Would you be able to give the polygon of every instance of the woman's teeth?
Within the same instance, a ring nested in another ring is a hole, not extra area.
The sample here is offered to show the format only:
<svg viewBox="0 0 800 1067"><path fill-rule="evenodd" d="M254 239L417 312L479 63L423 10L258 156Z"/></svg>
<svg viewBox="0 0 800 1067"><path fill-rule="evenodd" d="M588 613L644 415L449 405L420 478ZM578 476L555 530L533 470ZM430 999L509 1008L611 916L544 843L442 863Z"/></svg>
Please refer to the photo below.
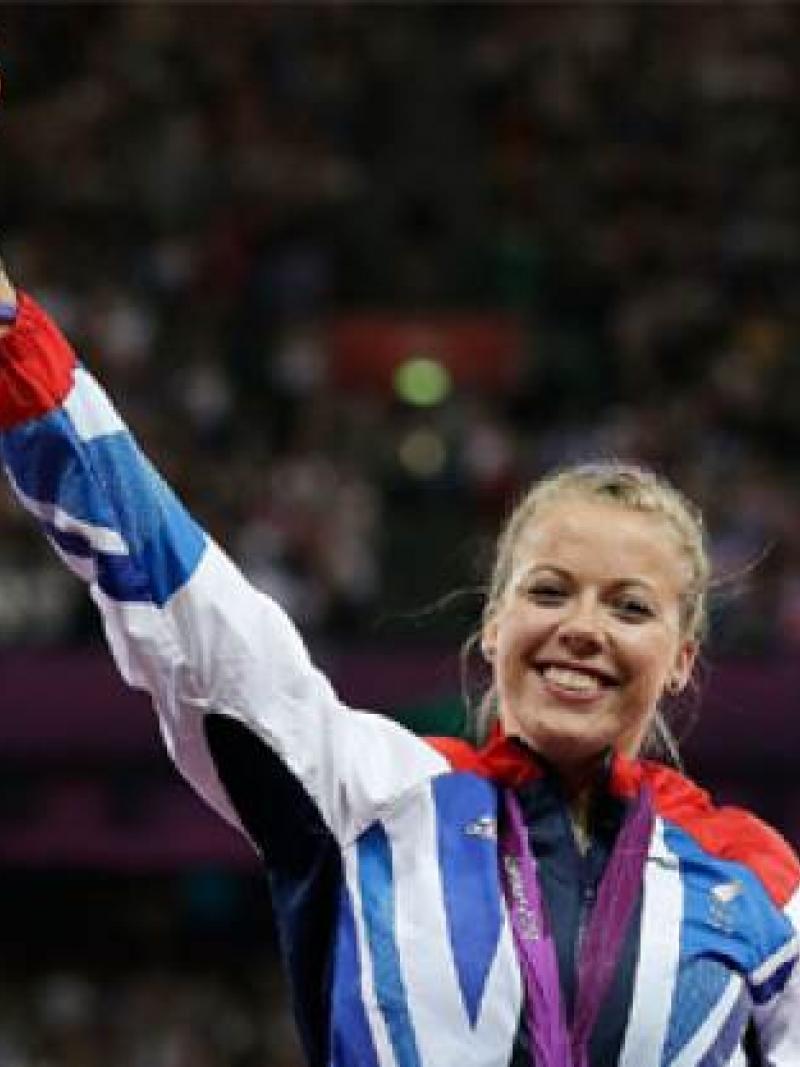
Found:
<svg viewBox="0 0 800 1067"><path fill-rule="evenodd" d="M601 683L597 677L575 669L557 666L546 666L541 673L546 680L563 688L583 693L595 691L601 689Z"/></svg>

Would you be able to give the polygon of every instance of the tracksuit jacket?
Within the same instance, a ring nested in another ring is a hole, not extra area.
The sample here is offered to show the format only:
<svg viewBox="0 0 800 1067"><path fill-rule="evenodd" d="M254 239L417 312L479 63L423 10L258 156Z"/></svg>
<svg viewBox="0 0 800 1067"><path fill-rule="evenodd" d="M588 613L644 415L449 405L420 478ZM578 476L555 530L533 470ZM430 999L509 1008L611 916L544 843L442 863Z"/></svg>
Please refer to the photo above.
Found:
<svg viewBox="0 0 800 1067"><path fill-rule="evenodd" d="M498 871L497 823L502 788L515 789L525 817L556 941L564 1002L572 1004L576 947L598 880L626 807L646 783L654 798L656 814L640 895L612 985L590 1042L591 1067L800 1067L800 866L786 843L756 818L738 809L714 807L705 793L679 774L656 764L611 757L593 843L584 857L575 848L557 780L520 741L496 733L480 751L460 741L420 739L385 717L346 708L311 661L294 627L276 603L252 588L229 559L191 518L141 453L114 408L44 312L23 293L17 323L0 344L0 453L15 491L70 568L88 583L119 669L128 683L150 691L167 749L180 770L207 802L250 839L266 865L297 1020L312 1067L529 1067L521 978Z"/></svg>

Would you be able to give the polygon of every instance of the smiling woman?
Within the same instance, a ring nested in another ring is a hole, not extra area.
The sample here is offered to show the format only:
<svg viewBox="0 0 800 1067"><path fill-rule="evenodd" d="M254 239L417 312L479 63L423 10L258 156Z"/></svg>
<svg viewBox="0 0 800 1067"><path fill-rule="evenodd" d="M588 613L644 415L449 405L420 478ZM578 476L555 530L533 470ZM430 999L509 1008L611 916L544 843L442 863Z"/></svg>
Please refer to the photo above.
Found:
<svg viewBox="0 0 800 1067"><path fill-rule="evenodd" d="M301 1037L311 1067L693 1067L704 1065L795 1067L800 1061L800 866L777 834L744 811L714 808L706 794L674 770L639 757L654 728L662 695L688 683L704 626L708 567L700 524L678 494L648 472L607 464L568 471L533 488L503 533L482 627L483 647L492 664L497 721L481 748L448 739L419 739L381 716L348 709L313 665L297 632L278 604L255 590L194 520L148 463L104 392L42 309L0 274L0 454L16 493L64 560L92 589L116 663L128 683L150 691L170 757L201 795L255 846L267 870Z"/></svg>
<svg viewBox="0 0 800 1067"><path fill-rule="evenodd" d="M648 470L608 460L573 468L538 482L515 510L498 542L496 563L484 615L481 647L493 666L495 688L492 704L508 732L518 732L570 777L592 777L591 766L610 747L632 756L669 733L658 708L663 694L680 692L688 683L706 622L705 611L710 570L701 517L675 489Z"/></svg>
<svg viewBox="0 0 800 1067"><path fill-rule="evenodd" d="M592 798L601 764L614 751L636 758L650 733L667 731L658 707L664 692L678 693L688 682L697 653L709 572L701 525L676 490L650 472L629 465L609 462L570 469L535 485L513 515L500 539L492 589L484 614L482 648L494 671L493 707L505 733L522 739L557 771L566 796L578 845L585 851L590 843Z"/></svg>

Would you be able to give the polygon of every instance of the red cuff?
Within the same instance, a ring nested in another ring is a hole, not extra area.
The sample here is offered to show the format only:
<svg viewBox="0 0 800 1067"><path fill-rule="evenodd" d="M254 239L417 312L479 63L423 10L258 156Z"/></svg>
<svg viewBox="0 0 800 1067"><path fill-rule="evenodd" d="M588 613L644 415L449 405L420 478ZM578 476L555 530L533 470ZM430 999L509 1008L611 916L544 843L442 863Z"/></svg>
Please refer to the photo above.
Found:
<svg viewBox="0 0 800 1067"><path fill-rule="evenodd" d="M17 291L19 310L15 325L0 340L0 430L8 430L30 420L43 416L61 404L72 387L76 360L73 350L49 316L27 294Z"/></svg>

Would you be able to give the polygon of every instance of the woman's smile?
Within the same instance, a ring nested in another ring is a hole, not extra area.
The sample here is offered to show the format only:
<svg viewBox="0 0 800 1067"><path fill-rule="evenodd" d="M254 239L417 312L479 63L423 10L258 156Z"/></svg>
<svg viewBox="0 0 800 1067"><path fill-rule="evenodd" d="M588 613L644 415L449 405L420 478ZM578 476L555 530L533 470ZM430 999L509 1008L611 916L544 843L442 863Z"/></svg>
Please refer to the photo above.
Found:
<svg viewBox="0 0 800 1067"><path fill-rule="evenodd" d="M587 669L579 665L549 662L545 664L536 665L534 669L541 679L548 692L556 699L560 699L567 703L587 704L605 696L608 690L617 684L608 675Z"/></svg>

